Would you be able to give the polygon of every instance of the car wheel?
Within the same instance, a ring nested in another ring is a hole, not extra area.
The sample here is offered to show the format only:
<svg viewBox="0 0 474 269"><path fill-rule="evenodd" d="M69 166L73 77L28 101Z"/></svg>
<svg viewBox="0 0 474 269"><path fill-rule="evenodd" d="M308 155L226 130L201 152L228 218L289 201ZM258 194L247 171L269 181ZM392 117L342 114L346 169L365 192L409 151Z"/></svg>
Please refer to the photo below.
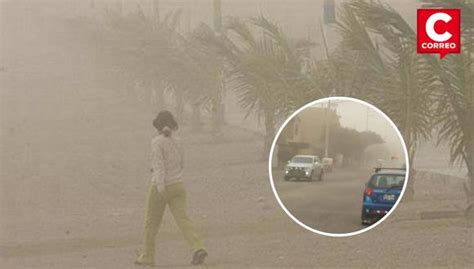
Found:
<svg viewBox="0 0 474 269"><path fill-rule="evenodd" d="M371 217L367 214L363 212L362 211L361 218L361 224L365 226L369 226L371 225L373 221Z"/></svg>

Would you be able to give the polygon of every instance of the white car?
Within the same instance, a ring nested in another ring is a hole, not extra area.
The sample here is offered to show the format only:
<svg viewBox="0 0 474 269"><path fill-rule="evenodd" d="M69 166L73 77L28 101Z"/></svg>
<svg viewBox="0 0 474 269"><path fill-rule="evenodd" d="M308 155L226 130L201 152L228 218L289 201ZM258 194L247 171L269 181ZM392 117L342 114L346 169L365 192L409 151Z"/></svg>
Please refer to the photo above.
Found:
<svg viewBox="0 0 474 269"><path fill-rule="evenodd" d="M322 162L318 156L310 155L296 155L289 161L285 168L285 175L284 177L286 181L290 180L291 178L300 179L306 179L312 181L317 180L321 181L323 178L324 171Z"/></svg>

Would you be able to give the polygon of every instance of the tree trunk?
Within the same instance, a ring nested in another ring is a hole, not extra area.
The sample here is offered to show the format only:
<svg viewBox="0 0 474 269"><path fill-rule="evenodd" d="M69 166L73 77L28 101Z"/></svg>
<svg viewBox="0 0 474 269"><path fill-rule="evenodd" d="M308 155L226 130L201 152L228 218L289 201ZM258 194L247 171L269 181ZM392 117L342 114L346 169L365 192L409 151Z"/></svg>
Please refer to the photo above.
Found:
<svg viewBox="0 0 474 269"><path fill-rule="evenodd" d="M472 171L468 173L469 187L469 189L467 193L468 199L468 203L466 211L467 214L471 215L472 218L474 215L474 175Z"/></svg>
<svg viewBox="0 0 474 269"><path fill-rule="evenodd" d="M468 144L466 160L466 164L468 172L468 183L466 188L465 186L467 197L467 204L466 213L472 217L470 218L474 217L474 147Z"/></svg>
<svg viewBox="0 0 474 269"><path fill-rule="evenodd" d="M474 116L474 88L472 84L473 80L469 79L470 83L466 83L468 93L469 97L468 102L470 103L468 107L468 112L470 116L471 122L469 130L469 134L470 140L467 146L466 164L468 171L468 179L470 184L468 194L468 204L466 212L470 217L471 225L474 221L474 124L472 123L472 119ZM468 52L467 64L465 68L467 77L473 77L469 75L472 71L473 59L472 57L473 53L473 45L467 46ZM468 35L469 37L470 44L473 44L474 36L471 29L471 35Z"/></svg>
<svg viewBox="0 0 474 269"><path fill-rule="evenodd" d="M273 115L273 111L268 111L268 110L264 112L265 133L262 156L262 159L266 160L268 157L270 153L271 147L275 133L275 116Z"/></svg>

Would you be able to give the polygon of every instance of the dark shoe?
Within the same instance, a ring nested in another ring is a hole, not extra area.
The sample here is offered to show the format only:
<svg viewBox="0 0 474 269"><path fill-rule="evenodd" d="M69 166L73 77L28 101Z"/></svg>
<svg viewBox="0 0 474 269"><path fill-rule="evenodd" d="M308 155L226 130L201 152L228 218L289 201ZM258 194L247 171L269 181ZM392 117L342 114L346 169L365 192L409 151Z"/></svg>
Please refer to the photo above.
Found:
<svg viewBox="0 0 474 269"><path fill-rule="evenodd" d="M149 257L146 255L144 254L142 254L138 256L135 262L135 264L145 266L153 266L155 265L154 260L153 258Z"/></svg>
<svg viewBox="0 0 474 269"><path fill-rule="evenodd" d="M204 249L200 249L196 251L195 250L192 261L191 262L192 265L199 265L203 263L204 263L205 258L209 255L208 254Z"/></svg>

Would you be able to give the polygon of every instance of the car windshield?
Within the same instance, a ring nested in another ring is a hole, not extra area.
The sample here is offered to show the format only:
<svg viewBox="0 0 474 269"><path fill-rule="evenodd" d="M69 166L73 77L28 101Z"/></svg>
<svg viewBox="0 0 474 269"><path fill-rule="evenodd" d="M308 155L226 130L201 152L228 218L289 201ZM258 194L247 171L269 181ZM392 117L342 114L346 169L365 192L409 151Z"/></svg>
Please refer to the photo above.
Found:
<svg viewBox="0 0 474 269"><path fill-rule="evenodd" d="M369 185L370 187L379 188L402 188L404 183L405 177L405 175L391 175L383 174L381 175L374 175L370 181Z"/></svg>
<svg viewBox="0 0 474 269"><path fill-rule="evenodd" d="M306 157L296 156L292 158L291 162L300 163L312 163L312 160L314 160L310 157Z"/></svg>

